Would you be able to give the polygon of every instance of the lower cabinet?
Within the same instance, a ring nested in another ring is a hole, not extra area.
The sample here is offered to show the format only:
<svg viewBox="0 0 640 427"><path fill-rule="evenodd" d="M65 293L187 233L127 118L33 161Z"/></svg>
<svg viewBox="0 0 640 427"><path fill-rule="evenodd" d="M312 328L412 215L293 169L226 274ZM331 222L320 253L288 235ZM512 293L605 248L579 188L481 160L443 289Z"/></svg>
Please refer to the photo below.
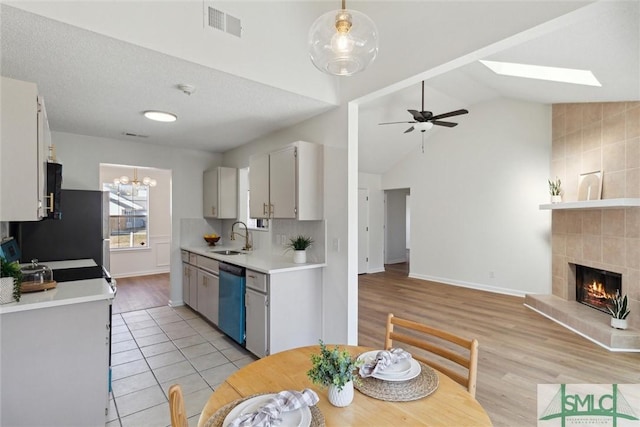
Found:
<svg viewBox="0 0 640 427"><path fill-rule="evenodd" d="M2 351L0 373L0 426L104 426L109 397L109 300L100 300L0 314L0 347Z"/></svg>
<svg viewBox="0 0 640 427"><path fill-rule="evenodd" d="M187 263L183 263L183 300L185 304L189 305L192 309L197 309L197 277L196 273L197 271L196 267Z"/></svg>
<svg viewBox="0 0 640 427"><path fill-rule="evenodd" d="M210 321L216 325L218 325L218 311L219 289L219 277L212 273L198 269L197 272L197 311Z"/></svg>
<svg viewBox="0 0 640 427"><path fill-rule="evenodd" d="M259 357L263 357L269 354L268 351L268 298L266 294L247 288L245 295L246 317L246 341L245 345L247 350Z"/></svg>
<svg viewBox="0 0 640 427"><path fill-rule="evenodd" d="M322 336L321 320L322 316L322 268L317 268L264 275L247 270L247 288L245 296L246 314L246 349L260 357L297 347L315 345ZM257 279L251 278L252 273ZM259 282L252 284L252 280Z"/></svg>

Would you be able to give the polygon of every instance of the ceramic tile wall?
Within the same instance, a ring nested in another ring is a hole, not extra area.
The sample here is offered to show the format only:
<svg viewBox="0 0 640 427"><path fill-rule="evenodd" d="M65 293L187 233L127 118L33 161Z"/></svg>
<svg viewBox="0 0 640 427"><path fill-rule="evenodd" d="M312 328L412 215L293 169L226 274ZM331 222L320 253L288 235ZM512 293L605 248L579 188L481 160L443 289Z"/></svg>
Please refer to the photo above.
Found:
<svg viewBox="0 0 640 427"><path fill-rule="evenodd" d="M619 198L640 198L640 102L616 102L611 103L559 104L553 105L552 139L553 137L551 174L562 179L563 201L577 201L579 174L598 170L603 172L602 199ZM579 264L621 273L623 277L622 290L628 295L632 304L629 322L632 326L640 327L640 208L625 208L621 209L608 209L552 211L552 257L553 294L568 300L575 298L574 275L570 264Z"/></svg>

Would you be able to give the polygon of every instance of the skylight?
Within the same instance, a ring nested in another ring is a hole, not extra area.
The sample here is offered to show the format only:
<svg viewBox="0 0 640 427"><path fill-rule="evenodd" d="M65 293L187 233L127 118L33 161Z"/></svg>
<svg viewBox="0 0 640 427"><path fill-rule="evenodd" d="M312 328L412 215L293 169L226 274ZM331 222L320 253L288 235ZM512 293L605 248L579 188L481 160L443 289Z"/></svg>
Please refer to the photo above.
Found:
<svg viewBox="0 0 640 427"><path fill-rule="evenodd" d="M502 75L568 83L600 87L602 86L590 70L583 70L532 65L524 64L503 62L480 60L480 62L496 73Z"/></svg>

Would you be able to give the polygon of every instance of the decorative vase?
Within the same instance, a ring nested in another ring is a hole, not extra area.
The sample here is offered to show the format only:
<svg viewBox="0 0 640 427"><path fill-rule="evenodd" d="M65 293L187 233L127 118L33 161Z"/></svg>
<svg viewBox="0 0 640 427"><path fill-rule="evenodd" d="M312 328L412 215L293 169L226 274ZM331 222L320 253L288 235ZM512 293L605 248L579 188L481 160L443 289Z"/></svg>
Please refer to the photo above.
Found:
<svg viewBox="0 0 640 427"><path fill-rule="evenodd" d="M627 319L625 319L611 318L611 327L624 330L628 328L628 323Z"/></svg>
<svg viewBox="0 0 640 427"><path fill-rule="evenodd" d="M10 303L16 301L13 295L14 287L14 277L2 277L0 280L0 304Z"/></svg>
<svg viewBox="0 0 640 427"><path fill-rule="evenodd" d="M560 195L552 195L551 198L551 203L560 203L562 200L562 196Z"/></svg>
<svg viewBox="0 0 640 427"><path fill-rule="evenodd" d="M329 385L328 390L328 399L331 404L337 407L345 407L349 405L353 400L354 396L354 390L353 381L348 381L345 385L340 392L337 386L333 385Z"/></svg>
<svg viewBox="0 0 640 427"><path fill-rule="evenodd" d="M293 262L296 263L301 264L306 263L306 250L294 250L293 253Z"/></svg>

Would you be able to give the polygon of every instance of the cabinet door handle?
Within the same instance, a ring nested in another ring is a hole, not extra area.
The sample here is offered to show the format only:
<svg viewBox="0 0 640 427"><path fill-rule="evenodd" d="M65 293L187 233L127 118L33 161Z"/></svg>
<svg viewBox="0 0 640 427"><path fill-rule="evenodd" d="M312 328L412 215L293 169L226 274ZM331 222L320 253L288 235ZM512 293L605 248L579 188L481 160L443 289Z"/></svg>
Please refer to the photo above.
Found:
<svg viewBox="0 0 640 427"><path fill-rule="evenodd" d="M247 277L254 279L257 277L254 275L247 275Z"/></svg>
<svg viewBox="0 0 640 427"><path fill-rule="evenodd" d="M275 204L269 204L270 209L269 210L269 214L272 218L273 217L275 208L274 205Z"/></svg>
<svg viewBox="0 0 640 427"><path fill-rule="evenodd" d="M215 216L216 214L216 207L214 206L211 207L212 215Z"/></svg>
<svg viewBox="0 0 640 427"><path fill-rule="evenodd" d="M267 204L265 203L263 203L263 213L264 215L268 215L267 208Z"/></svg>

